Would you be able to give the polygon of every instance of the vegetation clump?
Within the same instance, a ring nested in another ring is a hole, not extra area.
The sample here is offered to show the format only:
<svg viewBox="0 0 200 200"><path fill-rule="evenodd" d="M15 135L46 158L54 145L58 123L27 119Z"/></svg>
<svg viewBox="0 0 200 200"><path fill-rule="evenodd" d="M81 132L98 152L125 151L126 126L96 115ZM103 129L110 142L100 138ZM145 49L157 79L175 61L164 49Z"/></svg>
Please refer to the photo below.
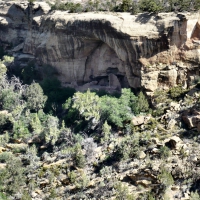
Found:
<svg viewBox="0 0 200 200"><path fill-rule="evenodd" d="M58 10L67 11L71 13L80 12L101 11L123 12L129 12L132 14L136 14L140 12L156 13L163 12L171 12L175 11L179 12L188 11L197 11L200 7L200 2L197 0L192 1L186 0L168 0L164 1L156 0L140 0L136 2L137 1L126 0L118 1L116 0L112 1L108 0L104 2L100 2L99 0L93 0L95 1L88 0L85 4L75 3L71 2L61 3L58 1L55 2L55 4L50 4L53 11L54 10Z"/></svg>
<svg viewBox="0 0 200 200"><path fill-rule="evenodd" d="M182 99L185 94L186 94L187 90L182 87L182 85L180 85L172 87L169 91L169 94L171 98L176 100L177 99L182 97Z"/></svg>

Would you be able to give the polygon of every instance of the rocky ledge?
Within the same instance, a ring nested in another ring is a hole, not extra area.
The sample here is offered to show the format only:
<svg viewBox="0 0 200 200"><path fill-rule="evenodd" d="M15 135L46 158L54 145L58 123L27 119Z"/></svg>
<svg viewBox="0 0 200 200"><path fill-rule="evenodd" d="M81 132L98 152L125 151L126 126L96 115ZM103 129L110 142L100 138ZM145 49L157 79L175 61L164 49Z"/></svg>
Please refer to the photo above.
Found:
<svg viewBox="0 0 200 200"><path fill-rule="evenodd" d="M200 25L198 21L198 13L169 13L149 14L145 13L136 15L131 15L128 13L110 13L106 12L86 13L75 13L71 14L66 11L51 11L49 5L44 2L36 2L31 5L26 2L8 2L0 1L0 44L15 57L15 62L18 67L22 66L29 60L35 60L38 67L47 64L56 68L58 72L58 76L64 85L79 88L101 88L109 90L118 90L122 87L143 88L150 94L158 88L168 89L169 87L181 84L187 87L199 76L199 54L200 36L199 31Z"/></svg>

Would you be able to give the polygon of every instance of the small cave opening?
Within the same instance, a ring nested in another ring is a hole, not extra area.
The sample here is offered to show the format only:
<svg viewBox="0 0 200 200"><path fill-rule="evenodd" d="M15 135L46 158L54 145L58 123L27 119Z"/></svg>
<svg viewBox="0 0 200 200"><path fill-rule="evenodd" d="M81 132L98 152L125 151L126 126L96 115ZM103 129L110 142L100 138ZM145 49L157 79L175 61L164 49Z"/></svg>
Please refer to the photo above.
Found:
<svg viewBox="0 0 200 200"><path fill-rule="evenodd" d="M194 27L193 31L192 32L191 39L198 40L200 40L200 25L198 21Z"/></svg>
<svg viewBox="0 0 200 200"><path fill-rule="evenodd" d="M107 74L112 74L110 73L117 75L119 73L119 69L118 68L114 68L108 67L106 71Z"/></svg>
<svg viewBox="0 0 200 200"><path fill-rule="evenodd" d="M169 77L159 74L158 79L160 83L168 84L169 82Z"/></svg>

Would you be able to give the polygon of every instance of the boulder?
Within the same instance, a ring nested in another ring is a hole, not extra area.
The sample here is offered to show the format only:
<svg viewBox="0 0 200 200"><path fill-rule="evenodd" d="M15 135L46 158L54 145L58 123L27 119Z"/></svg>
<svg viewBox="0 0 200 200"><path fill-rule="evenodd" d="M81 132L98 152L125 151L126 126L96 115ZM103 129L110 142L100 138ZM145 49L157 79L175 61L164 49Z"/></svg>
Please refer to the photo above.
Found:
<svg viewBox="0 0 200 200"><path fill-rule="evenodd" d="M8 111L6 110L2 110L1 112L0 110L0 115L8 115Z"/></svg>
<svg viewBox="0 0 200 200"><path fill-rule="evenodd" d="M136 126L144 124L148 124L147 123L151 117L149 116L134 116L132 119L132 123L135 127Z"/></svg>
<svg viewBox="0 0 200 200"><path fill-rule="evenodd" d="M191 112L185 112L182 116L182 120L187 124L188 128L198 128L196 129L200 130L200 112L196 110L192 110Z"/></svg>
<svg viewBox="0 0 200 200"><path fill-rule="evenodd" d="M43 166L44 169L48 169L54 167L58 167L62 166L62 163L63 165L66 161L67 160L63 159L56 162L52 162L54 163L48 164L44 163Z"/></svg>
<svg viewBox="0 0 200 200"><path fill-rule="evenodd" d="M0 153L7 151L6 150L6 148L2 147L0 147Z"/></svg>
<svg viewBox="0 0 200 200"><path fill-rule="evenodd" d="M142 151L140 151L138 157L140 159L144 159L146 156L146 154Z"/></svg>
<svg viewBox="0 0 200 200"><path fill-rule="evenodd" d="M0 163L0 169L5 169L6 168L6 164L4 163Z"/></svg>
<svg viewBox="0 0 200 200"><path fill-rule="evenodd" d="M43 188L50 184L49 180L48 179L44 179L40 181L39 184L41 188Z"/></svg>
<svg viewBox="0 0 200 200"><path fill-rule="evenodd" d="M180 104L175 102L172 102L168 105L170 106L170 110L173 111L179 111L180 109Z"/></svg>
<svg viewBox="0 0 200 200"><path fill-rule="evenodd" d="M37 193L33 191L32 193L31 191L31 197L34 198L38 195Z"/></svg>
<svg viewBox="0 0 200 200"><path fill-rule="evenodd" d="M27 149L28 145L24 143L17 144L13 143L8 143L7 145L6 143L6 148L13 150L16 149L16 150L20 150L25 151Z"/></svg>
<svg viewBox="0 0 200 200"><path fill-rule="evenodd" d="M173 129L176 123L177 123L175 119L170 119L170 120L167 125L167 129Z"/></svg>
<svg viewBox="0 0 200 200"><path fill-rule="evenodd" d="M183 143L181 139L177 136L174 136L169 138L164 140L164 144L171 149L180 149L181 146L182 148L183 144Z"/></svg>
<svg viewBox="0 0 200 200"><path fill-rule="evenodd" d="M146 73L142 76L141 85L147 90L152 92L156 90L158 87L158 77L159 71L152 71L154 72L150 72Z"/></svg>
<svg viewBox="0 0 200 200"><path fill-rule="evenodd" d="M149 187L151 185L151 181L145 180L140 180L136 181L137 186L138 185L141 185L145 187Z"/></svg>
<svg viewBox="0 0 200 200"><path fill-rule="evenodd" d="M110 75L109 73L109 87L113 87L115 89L121 90L121 85L118 78L117 77L117 76L111 73Z"/></svg>

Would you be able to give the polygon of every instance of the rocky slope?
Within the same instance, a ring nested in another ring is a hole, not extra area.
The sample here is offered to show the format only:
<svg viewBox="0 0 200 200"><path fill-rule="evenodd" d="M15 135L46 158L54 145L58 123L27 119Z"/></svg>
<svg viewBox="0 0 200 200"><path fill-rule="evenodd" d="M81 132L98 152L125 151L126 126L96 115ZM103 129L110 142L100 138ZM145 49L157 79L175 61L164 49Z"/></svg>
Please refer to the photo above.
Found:
<svg viewBox="0 0 200 200"><path fill-rule="evenodd" d="M18 66L23 66L26 61L33 59L37 62L38 67L45 64L51 65L57 69L59 78L62 81L63 85L76 87L84 86L78 89L90 87L93 88L105 88L108 90L117 90L123 87L142 88L151 93L159 87L166 88L179 84L183 84L186 88L199 74L198 66L199 60L199 43L200 37L199 32L198 13L192 13L179 14L171 13L161 13L157 15L145 14L141 14L134 16L127 13L80 13L71 14L67 12L57 11L50 11L49 5L43 2L36 2L32 5L28 6L27 2L7 2L1 1L0 14L0 38L1 44L15 56L15 61Z"/></svg>
<svg viewBox="0 0 200 200"><path fill-rule="evenodd" d="M82 136L74 134L70 128L62 127L58 136L55 144L51 145L45 142L40 135L33 133L26 139L21 138L6 140L5 133L0 135L0 166L1 170L10 169L13 174L11 178L18 177L20 173L13 173L19 166L14 163L16 158L22 162L25 170L24 176L22 180L18 181L22 186L20 191L11 195L7 192L9 199L26 200L71 200L88 199L95 200L100 199L105 200L109 199L118 200L161 200L165 199L172 200L197 200L200 196L194 191L200 192L199 185L200 166L199 145L200 139L199 134L200 128L199 95L199 84L179 102L164 103L166 111L164 115L156 117L140 115L133 118L132 121L133 126L123 130L114 131L107 127L107 134L104 128L99 135L97 130L93 135L87 135L81 132ZM5 111L0 111L0 115L13 115ZM28 196L22 195L22 191L27 192ZM9 157L12 162L12 169L10 165ZM9 182L6 178L4 181Z"/></svg>

